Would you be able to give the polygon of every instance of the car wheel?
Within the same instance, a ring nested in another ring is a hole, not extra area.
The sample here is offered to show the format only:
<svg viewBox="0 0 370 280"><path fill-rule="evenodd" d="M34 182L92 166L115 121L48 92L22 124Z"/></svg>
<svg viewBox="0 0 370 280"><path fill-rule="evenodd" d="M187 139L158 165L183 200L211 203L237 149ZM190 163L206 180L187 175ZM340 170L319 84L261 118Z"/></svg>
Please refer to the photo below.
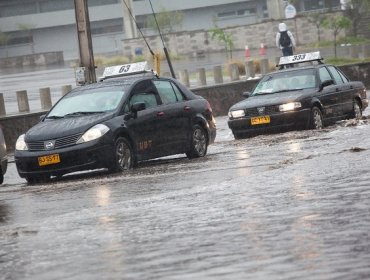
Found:
<svg viewBox="0 0 370 280"><path fill-rule="evenodd" d="M353 105L353 110L352 117L358 120L362 118L362 110L358 100L355 100L355 101Z"/></svg>
<svg viewBox="0 0 370 280"><path fill-rule="evenodd" d="M190 149L186 154L189 159L201 157L205 156L207 152L208 143L207 136L205 131L202 127L198 125L194 125L192 132L191 142L190 145Z"/></svg>
<svg viewBox="0 0 370 280"><path fill-rule="evenodd" d="M127 139L122 137L120 137L115 141L114 156L115 160L114 161L114 167L110 168L110 171L115 172L120 172L133 168L134 162L134 154L131 145Z"/></svg>
<svg viewBox="0 0 370 280"><path fill-rule="evenodd" d="M1 185L4 181L4 175L1 169L0 170L0 183Z"/></svg>
<svg viewBox="0 0 370 280"><path fill-rule="evenodd" d="M319 108L315 106L316 107L313 107L311 111L310 128L313 129L322 129L323 127L323 117L320 109Z"/></svg>

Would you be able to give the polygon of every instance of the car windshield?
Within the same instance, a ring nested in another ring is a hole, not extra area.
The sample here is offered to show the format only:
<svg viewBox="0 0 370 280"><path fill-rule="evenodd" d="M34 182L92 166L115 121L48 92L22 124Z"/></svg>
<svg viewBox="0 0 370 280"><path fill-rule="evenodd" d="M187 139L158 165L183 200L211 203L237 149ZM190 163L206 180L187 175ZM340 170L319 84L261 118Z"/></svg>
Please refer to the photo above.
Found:
<svg viewBox="0 0 370 280"><path fill-rule="evenodd" d="M72 116L77 116L82 115L103 113L116 110L125 92L121 88L115 87L100 87L102 88L89 89L72 92L59 101L52 109L47 116L47 118L60 118Z"/></svg>
<svg viewBox="0 0 370 280"><path fill-rule="evenodd" d="M264 76L262 80L258 84L250 96L269 94L273 94L278 92L297 91L310 88L315 88L317 87L314 69L302 69L302 70L282 72L277 72Z"/></svg>

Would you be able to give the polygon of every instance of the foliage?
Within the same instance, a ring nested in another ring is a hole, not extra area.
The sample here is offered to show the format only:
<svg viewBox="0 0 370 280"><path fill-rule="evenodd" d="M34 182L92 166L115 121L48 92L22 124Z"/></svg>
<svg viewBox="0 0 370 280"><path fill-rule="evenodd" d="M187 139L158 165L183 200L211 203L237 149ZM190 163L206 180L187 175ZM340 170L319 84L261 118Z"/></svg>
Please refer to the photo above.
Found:
<svg viewBox="0 0 370 280"><path fill-rule="evenodd" d="M313 13L308 16L308 21L314 25L316 25L315 26L317 30L318 42L322 41L321 40L320 35L320 29L325 19L325 14L321 13Z"/></svg>
<svg viewBox="0 0 370 280"><path fill-rule="evenodd" d="M335 57L337 57L337 48L336 50L337 42L337 37L341 30L349 28L351 26L351 22L347 17L339 16L335 16L333 17L329 17L324 20L322 24L323 27L331 30L334 38L334 49Z"/></svg>
<svg viewBox="0 0 370 280"><path fill-rule="evenodd" d="M157 24L158 22L158 25L161 31L165 33L174 32L176 26L181 26L183 21L184 16L182 12L180 11L168 11L164 8L162 7L159 12L155 14L156 19L157 23L156 23L155 19L153 15L149 16L147 22L147 26L153 29L157 30Z"/></svg>
<svg viewBox="0 0 370 280"><path fill-rule="evenodd" d="M227 33L222 29L216 26L210 30L212 39L216 39L221 42L224 43L227 57L230 59L232 59L232 50L234 46L232 35Z"/></svg>
<svg viewBox="0 0 370 280"><path fill-rule="evenodd" d="M361 28L361 21L369 15L370 7L370 0L348 0L345 5L345 14L348 18L352 20L352 32L353 36L357 36L359 31Z"/></svg>

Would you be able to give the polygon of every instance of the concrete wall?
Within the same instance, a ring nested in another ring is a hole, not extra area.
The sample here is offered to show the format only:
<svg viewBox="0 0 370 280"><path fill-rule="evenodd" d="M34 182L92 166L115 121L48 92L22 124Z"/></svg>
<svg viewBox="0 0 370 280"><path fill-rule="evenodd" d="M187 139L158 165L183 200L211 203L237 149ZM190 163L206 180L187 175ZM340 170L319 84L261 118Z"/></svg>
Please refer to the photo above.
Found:
<svg viewBox="0 0 370 280"><path fill-rule="evenodd" d="M234 50L244 50L247 45L252 49L259 49L262 42L266 48L272 48L276 49L275 42L276 33L278 32L278 25L280 21L271 20L262 23L247 25L243 25L224 28L225 32L232 35L234 46ZM184 55L193 53L198 50L209 52L220 51L224 51L225 45L221 42L212 38L212 33L205 29L185 32L177 32L168 34L164 36L166 40L166 46L171 53ZM287 24L289 30L293 33L299 45L313 44L317 42L317 30L315 26L308 21L307 17L301 16L295 19L287 19L283 21ZM149 53L142 38L136 38L134 39L124 39L122 42L123 54L127 56L133 55L135 48L140 47L149 54ZM156 36L147 36L147 40L149 44L154 51L159 51L163 48L160 37ZM321 40L333 40L332 31L321 28ZM344 30L338 36L339 38L344 36ZM337 12L334 14L341 14L341 12Z"/></svg>

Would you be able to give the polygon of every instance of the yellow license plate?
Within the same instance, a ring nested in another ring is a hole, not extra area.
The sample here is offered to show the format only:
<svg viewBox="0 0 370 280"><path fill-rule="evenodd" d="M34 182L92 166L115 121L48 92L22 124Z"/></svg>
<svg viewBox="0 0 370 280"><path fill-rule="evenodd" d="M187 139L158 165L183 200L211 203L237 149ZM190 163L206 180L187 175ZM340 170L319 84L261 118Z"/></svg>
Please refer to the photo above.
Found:
<svg viewBox="0 0 370 280"><path fill-rule="evenodd" d="M270 116L262 116L258 117L255 117L251 118L251 124L253 125L266 124L270 123Z"/></svg>
<svg viewBox="0 0 370 280"><path fill-rule="evenodd" d="M53 164L59 163L60 161L60 159L59 154L51 154L53 155L41 156L43 157L38 157L38 160L39 166L43 166Z"/></svg>

